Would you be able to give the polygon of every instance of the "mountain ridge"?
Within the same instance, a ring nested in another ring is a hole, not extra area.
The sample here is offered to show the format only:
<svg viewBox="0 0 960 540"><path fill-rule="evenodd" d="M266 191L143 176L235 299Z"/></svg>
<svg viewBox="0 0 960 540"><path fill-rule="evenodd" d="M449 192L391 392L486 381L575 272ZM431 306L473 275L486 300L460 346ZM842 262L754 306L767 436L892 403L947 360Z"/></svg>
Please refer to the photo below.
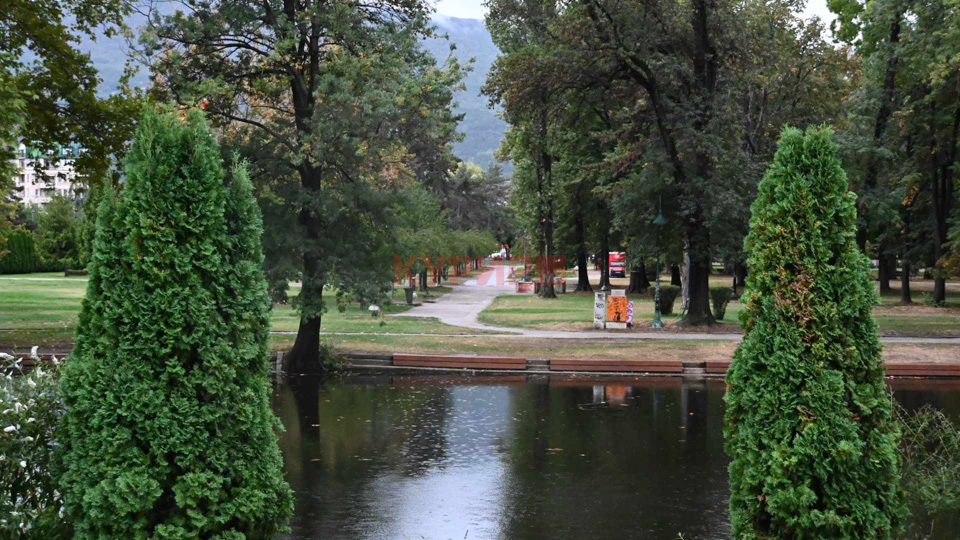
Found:
<svg viewBox="0 0 960 540"><path fill-rule="evenodd" d="M488 105L488 100L480 92L488 72L499 53L482 20L436 15L430 20L441 35L448 35L449 39L437 37L426 40L423 46L441 63L449 56L451 43L456 46L452 52L462 64L473 58L472 71L467 73L464 82L466 89L456 93L457 111L465 115L458 128L464 135L464 139L454 146L454 155L465 161L469 161L486 168L495 163L494 152L499 146L507 126ZM101 34L96 41L87 39L82 42L79 48L90 55L102 81L100 87L100 95L108 95L115 91L124 70L124 65L128 58L128 47L123 37L107 38ZM150 75L141 68L131 81L134 86L146 86ZM130 28L138 28L145 20L140 16L134 16L125 21ZM510 163L500 165L509 173L513 169Z"/></svg>

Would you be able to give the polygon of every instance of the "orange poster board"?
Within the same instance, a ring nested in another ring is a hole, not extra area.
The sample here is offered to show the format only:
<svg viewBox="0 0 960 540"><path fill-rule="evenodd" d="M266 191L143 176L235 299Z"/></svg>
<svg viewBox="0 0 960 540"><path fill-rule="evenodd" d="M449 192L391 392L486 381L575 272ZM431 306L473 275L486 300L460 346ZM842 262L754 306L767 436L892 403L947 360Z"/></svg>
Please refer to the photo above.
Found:
<svg viewBox="0 0 960 540"><path fill-rule="evenodd" d="M626 322L627 318L627 298L622 296L611 296L607 298L607 321L616 322Z"/></svg>

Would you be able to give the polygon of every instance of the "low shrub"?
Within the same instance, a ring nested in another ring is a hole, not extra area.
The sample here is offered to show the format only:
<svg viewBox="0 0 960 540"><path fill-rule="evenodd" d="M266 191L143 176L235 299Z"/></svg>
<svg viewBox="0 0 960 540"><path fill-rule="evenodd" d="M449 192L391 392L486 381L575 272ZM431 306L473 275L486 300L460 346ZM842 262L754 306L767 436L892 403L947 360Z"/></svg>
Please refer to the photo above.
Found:
<svg viewBox="0 0 960 540"><path fill-rule="evenodd" d="M894 414L902 437L898 448L901 460L900 485L910 509L906 538L930 538L935 536L937 525L950 527L951 516L955 520L960 510L960 428L941 411L927 405L910 412L894 400Z"/></svg>
<svg viewBox="0 0 960 540"><path fill-rule="evenodd" d="M25 230L15 230L3 233L7 240L5 248L9 252L0 258L0 274L9 274L28 273L38 271L42 265L35 246L34 234Z"/></svg>
<svg viewBox="0 0 960 540"><path fill-rule="evenodd" d="M661 314L672 314L673 312L675 302L683 290L679 287L673 286L661 286L660 299ZM651 287L649 291L650 297L656 299L656 287Z"/></svg>
<svg viewBox="0 0 960 540"><path fill-rule="evenodd" d="M714 287L710 289L710 297L714 316L717 321L723 320L727 306L733 296L733 289L730 287Z"/></svg>
<svg viewBox="0 0 960 540"><path fill-rule="evenodd" d="M321 340L320 345L320 359L321 363L324 367L324 372L330 373L343 371L346 366L346 359L331 343L325 340Z"/></svg>
<svg viewBox="0 0 960 540"><path fill-rule="evenodd" d="M0 353L0 368L3 374L0 378L0 538L33 538L44 539L69 537L69 525L60 518L63 502L57 481L59 471L54 455L58 424L63 412L63 404L58 391L58 366L54 358L54 364L25 370L19 359ZM36 348L33 355L36 360Z"/></svg>

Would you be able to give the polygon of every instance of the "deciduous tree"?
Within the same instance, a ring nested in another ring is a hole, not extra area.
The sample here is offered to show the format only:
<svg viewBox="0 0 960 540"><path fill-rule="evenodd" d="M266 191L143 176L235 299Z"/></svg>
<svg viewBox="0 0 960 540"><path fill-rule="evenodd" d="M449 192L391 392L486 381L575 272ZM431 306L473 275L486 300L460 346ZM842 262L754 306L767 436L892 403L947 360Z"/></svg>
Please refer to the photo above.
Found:
<svg viewBox="0 0 960 540"><path fill-rule="evenodd" d="M463 72L453 56L440 68L418 41L432 34L427 21L428 7L424 1L398 0L363 2L199 0L187 3L176 15L152 17L143 39L145 55L158 79L155 94L186 105L201 104L220 125L246 129L243 138L258 156L263 156L268 183L273 178L298 180L275 199L274 209L296 216L296 221L285 219L284 235L296 234L297 274L303 285L297 303L302 318L294 348L284 356L284 369L300 372L318 371L323 288L329 286L369 301L379 297L389 285L392 265L372 264L371 257L380 257L384 244L388 203L382 193L409 176L425 181L445 179L450 167L449 146L457 138L451 102ZM261 182L261 170L253 170L254 178Z"/></svg>

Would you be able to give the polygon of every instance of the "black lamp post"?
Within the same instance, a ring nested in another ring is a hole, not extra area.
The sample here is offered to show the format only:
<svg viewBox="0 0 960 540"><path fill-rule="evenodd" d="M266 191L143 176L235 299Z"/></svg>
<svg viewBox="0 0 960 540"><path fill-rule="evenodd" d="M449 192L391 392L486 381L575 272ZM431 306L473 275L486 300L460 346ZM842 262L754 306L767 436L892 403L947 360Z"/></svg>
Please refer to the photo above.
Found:
<svg viewBox="0 0 960 540"><path fill-rule="evenodd" d="M655 309L653 322L651 324L651 328L663 328L664 324L661 318L661 299L660 276L661 238L662 226L666 225L667 221L663 215L662 210L662 201L658 195L658 216L653 220L652 224L657 226L657 246L656 279L655 302Z"/></svg>

